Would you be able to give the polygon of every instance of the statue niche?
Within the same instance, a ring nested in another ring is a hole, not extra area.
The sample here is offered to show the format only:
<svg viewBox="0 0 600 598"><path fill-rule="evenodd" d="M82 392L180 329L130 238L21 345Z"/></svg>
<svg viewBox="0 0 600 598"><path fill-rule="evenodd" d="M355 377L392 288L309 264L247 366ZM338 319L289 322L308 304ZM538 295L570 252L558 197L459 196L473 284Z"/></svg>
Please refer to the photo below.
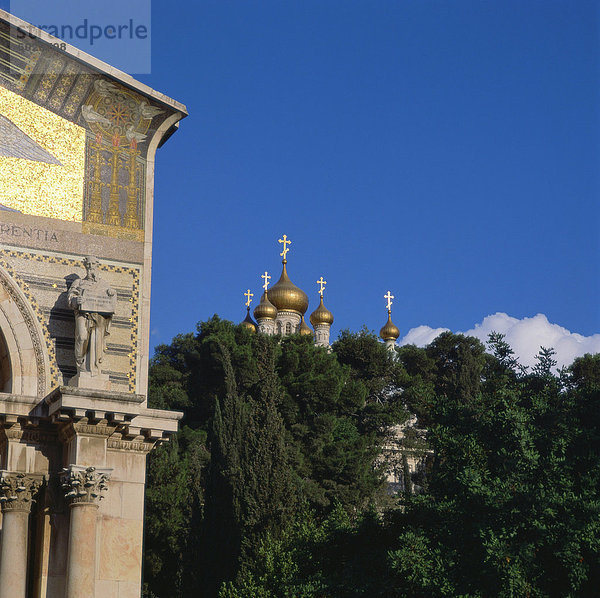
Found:
<svg viewBox="0 0 600 598"><path fill-rule="evenodd" d="M84 279L79 278L75 279L69 290L67 298L68 305L73 309L75 318L75 340L74 349L77 368L77 375L71 380L70 385L87 387L108 389L110 385L108 375L102 373L102 364L106 348L106 338L109 334L113 315L115 311L117 298L116 293L99 275L99 261L93 256L86 256L83 261L86 271L86 275Z"/></svg>

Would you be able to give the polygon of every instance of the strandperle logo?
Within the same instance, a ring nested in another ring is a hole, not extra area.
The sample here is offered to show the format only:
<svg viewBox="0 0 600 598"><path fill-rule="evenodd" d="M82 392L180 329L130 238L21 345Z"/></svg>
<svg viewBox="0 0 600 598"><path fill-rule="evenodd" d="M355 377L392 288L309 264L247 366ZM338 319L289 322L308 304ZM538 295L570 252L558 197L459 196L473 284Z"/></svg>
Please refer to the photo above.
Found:
<svg viewBox="0 0 600 598"><path fill-rule="evenodd" d="M10 33L14 43L13 51L15 56L30 45L33 52L39 47L36 38L40 30L55 38L43 40L61 50L67 50L68 45L88 53L94 57L116 68L131 74L147 74L151 72L151 0L104 0L100 3L83 0L10 0L10 12L15 18L22 19L22 23L15 24L14 29L22 31ZM44 61L36 65L36 69L46 69L50 63ZM78 67L70 66L71 71Z"/></svg>
<svg viewBox="0 0 600 598"><path fill-rule="evenodd" d="M105 39L110 40L114 39L123 40L144 40L148 38L148 27L142 24L137 24L130 18L126 23L110 24L102 26L89 23L88 19L84 18L80 24L76 25L65 24L61 25L37 25L37 28L42 30L66 42L70 43L74 40L87 40L91 46L98 40ZM24 38L28 35L33 38L33 33L19 30L16 37Z"/></svg>

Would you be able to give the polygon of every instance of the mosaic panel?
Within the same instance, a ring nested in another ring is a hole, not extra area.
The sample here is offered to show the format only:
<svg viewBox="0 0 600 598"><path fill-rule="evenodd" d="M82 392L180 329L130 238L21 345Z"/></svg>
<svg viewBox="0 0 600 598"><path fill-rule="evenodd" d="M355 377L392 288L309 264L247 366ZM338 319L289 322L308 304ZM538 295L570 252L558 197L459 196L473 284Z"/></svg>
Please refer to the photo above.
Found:
<svg viewBox="0 0 600 598"><path fill-rule="evenodd" d="M0 186L0 208L15 210L27 214L81 222L83 214L83 194L85 167L85 129L0 86Z"/></svg>
<svg viewBox="0 0 600 598"><path fill-rule="evenodd" d="M41 141L0 109L0 146L11 147L0 155L0 183L12 190L12 196L5 201L0 193L0 209L15 209L24 213L85 222L84 232L94 234L144 242L144 231L146 156L149 139L158 125L171 112L115 81L86 68L50 46L30 37L23 49L33 53L27 56L27 76L20 80L20 75L11 71L14 48L20 48L21 41L15 35L15 31L0 23L0 84L55 114L73 121L86 131L83 186L78 185L77 203L66 216L50 204L48 193L42 193L42 188L51 189L50 180L40 180L40 172L65 170L66 164ZM28 200L17 201L25 184L19 169L34 173L30 181L39 181L38 203L47 207L29 210ZM6 77L2 77L2 54L6 54ZM28 160L26 169L22 163L13 164L6 160ZM60 189L54 189L55 194L67 197Z"/></svg>
<svg viewBox="0 0 600 598"><path fill-rule="evenodd" d="M24 89L41 55L41 47L26 42L29 40L15 38L15 35L10 36L10 28L6 25L2 24L0 27L0 79L10 85L15 89L20 90Z"/></svg>

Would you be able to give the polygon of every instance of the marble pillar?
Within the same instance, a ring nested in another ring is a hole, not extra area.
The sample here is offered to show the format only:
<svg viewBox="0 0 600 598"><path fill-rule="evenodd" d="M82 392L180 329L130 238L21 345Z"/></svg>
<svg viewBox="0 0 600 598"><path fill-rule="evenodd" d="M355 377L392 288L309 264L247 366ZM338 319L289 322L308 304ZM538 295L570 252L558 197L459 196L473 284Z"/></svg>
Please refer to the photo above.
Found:
<svg viewBox="0 0 600 598"><path fill-rule="evenodd" d="M0 500L2 507L2 543L0 551L0 598L26 598L27 574L29 523L29 516L34 497L41 485L42 477L4 471L0 475Z"/></svg>
<svg viewBox="0 0 600 598"><path fill-rule="evenodd" d="M74 465L70 465L62 473L62 483L66 498L70 504L70 520L67 565L66 588L65 598L95 598L96 560L96 548L98 505L108 487L108 482L112 470Z"/></svg>

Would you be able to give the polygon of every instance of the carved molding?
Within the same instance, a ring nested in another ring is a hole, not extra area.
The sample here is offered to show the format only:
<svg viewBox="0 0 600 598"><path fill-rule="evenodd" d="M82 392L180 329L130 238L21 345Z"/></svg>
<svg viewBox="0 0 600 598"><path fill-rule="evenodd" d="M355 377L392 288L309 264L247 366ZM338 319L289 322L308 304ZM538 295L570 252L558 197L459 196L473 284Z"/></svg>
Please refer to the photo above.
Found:
<svg viewBox="0 0 600 598"><path fill-rule="evenodd" d="M104 420L103 423L97 424L91 424L84 422L68 422L61 426L59 430L59 440L64 444L70 442L76 435L101 436L109 437L116 432L116 426L108 426Z"/></svg>
<svg viewBox="0 0 600 598"><path fill-rule="evenodd" d="M57 435L55 431L44 429L44 430L27 428L28 429L23 430L22 436L22 440L29 444L40 445L46 445L56 443Z"/></svg>
<svg viewBox="0 0 600 598"><path fill-rule="evenodd" d="M65 493L65 498L69 501L71 505L87 503L95 504L104 498L104 494L108 489L108 483L113 469L89 467L75 465L71 465L63 470L61 477L62 487Z"/></svg>
<svg viewBox="0 0 600 598"><path fill-rule="evenodd" d="M107 426L105 422L98 424L93 424L77 422L72 424L75 432L79 434L91 435L110 436L115 432L116 426Z"/></svg>
<svg viewBox="0 0 600 598"><path fill-rule="evenodd" d="M37 386L38 396L44 396L46 389L46 372L44 356L46 348L41 339L38 327L42 324L30 314L32 307L26 303L19 291L18 293L14 285L18 284L16 280L0 270L0 284L16 305L27 327L32 343L35 356L37 375ZM9 318L9 325L11 326L14 337L18 343L18 335L14 329L12 323ZM0 265L7 269L8 264L0 262ZM19 343L19 353L21 353L21 348Z"/></svg>
<svg viewBox="0 0 600 598"><path fill-rule="evenodd" d="M107 448L114 450L123 450L144 453L149 453L155 446L157 442L151 442L136 440L127 441L129 440L116 439L110 438L107 443Z"/></svg>
<svg viewBox="0 0 600 598"><path fill-rule="evenodd" d="M12 511L23 511L30 512L32 503L36 501L34 498L42 484L44 478L40 475L2 471L0 474L0 502L3 512Z"/></svg>

